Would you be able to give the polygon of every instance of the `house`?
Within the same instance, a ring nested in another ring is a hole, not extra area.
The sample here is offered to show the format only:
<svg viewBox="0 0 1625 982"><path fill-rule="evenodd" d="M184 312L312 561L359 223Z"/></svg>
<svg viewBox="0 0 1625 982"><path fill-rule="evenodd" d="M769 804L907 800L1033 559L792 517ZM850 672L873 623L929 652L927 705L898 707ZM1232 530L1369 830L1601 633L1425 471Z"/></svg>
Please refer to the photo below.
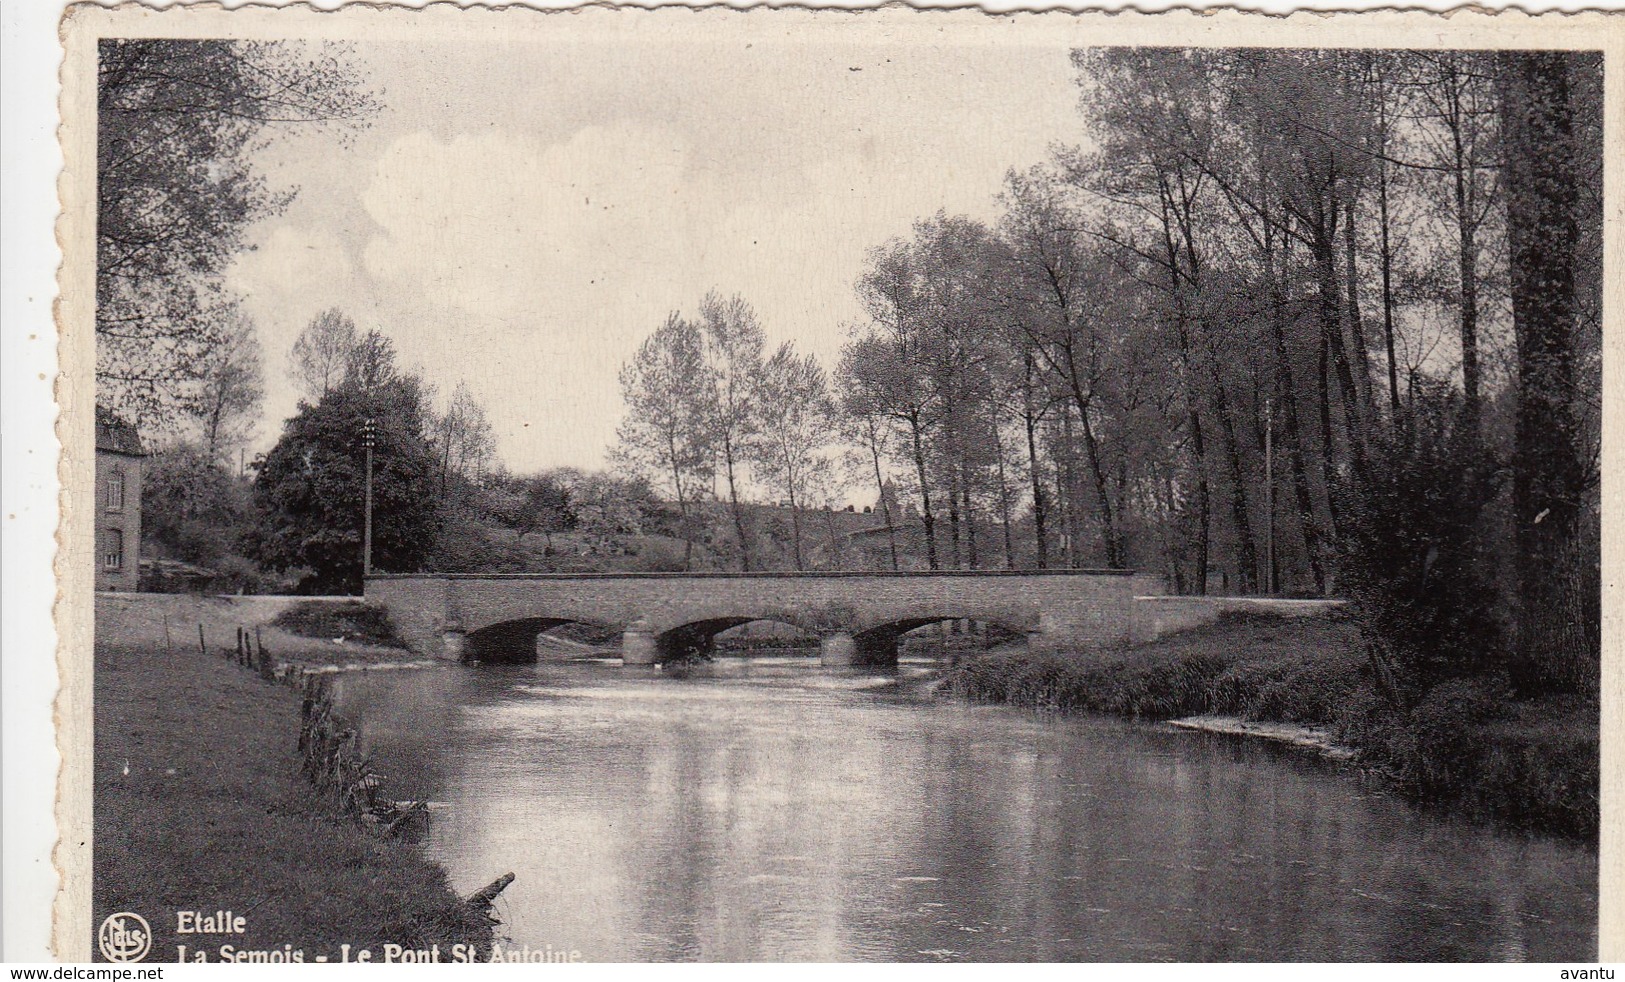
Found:
<svg viewBox="0 0 1625 982"><path fill-rule="evenodd" d="M143 468L146 456L135 428L108 410L96 407L95 500L95 586L98 591L136 591L139 583L139 546L141 534Z"/></svg>

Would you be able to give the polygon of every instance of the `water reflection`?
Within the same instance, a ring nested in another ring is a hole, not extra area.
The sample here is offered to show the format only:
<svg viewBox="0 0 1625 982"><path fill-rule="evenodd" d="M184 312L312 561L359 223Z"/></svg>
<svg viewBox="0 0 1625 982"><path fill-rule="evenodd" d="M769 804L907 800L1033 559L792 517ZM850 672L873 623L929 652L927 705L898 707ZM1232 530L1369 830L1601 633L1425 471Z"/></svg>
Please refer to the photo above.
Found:
<svg viewBox="0 0 1625 982"><path fill-rule="evenodd" d="M1101 719L1043 719L1009 709L932 702L913 694L908 665L901 677L825 674L803 659L729 660L682 678L623 672L613 663L382 673L346 678L340 695L395 795L439 801L426 845L466 893L511 869L519 875L498 910L514 943L579 949L587 960L1401 960L1594 959L1596 950L1596 855L1565 843L1496 834L1372 795L1320 762L1270 747Z"/></svg>

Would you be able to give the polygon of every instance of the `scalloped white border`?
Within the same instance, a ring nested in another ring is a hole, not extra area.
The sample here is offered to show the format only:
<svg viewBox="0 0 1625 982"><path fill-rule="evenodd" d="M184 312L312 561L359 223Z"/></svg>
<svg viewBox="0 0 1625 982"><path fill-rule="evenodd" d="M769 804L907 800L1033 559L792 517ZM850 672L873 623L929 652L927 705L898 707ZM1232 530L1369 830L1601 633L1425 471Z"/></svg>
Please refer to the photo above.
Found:
<svg viewBox="0 0 1625 982"><path fill-rule="evenodd" d="M51 326L40 311L57 286L54 243L42 218L53 198L45 189L60 159L52 136L55 54L40 28L55 32L59 1L5 5L6 195L4 331L0 333L0 371L4 372L3 504L0 651L4 656L4 954L9 961L47 958L40 930L57 879L40 854L49 841L56 759L40 737L53 693L62 763L55 815L65 833L54 858L68 888L54 894L58 958L89 959L89 740L90 530L73 519L88 489L93 393L84 370L95 363L89 317L90 213L79 207L93 199L94 181L81 169L63 169L58 188L66 208L57 230L63 245L60 360L55 406L45 388L54 368ZM335 36L477 32L546 12L575 11L560 29L583 30L585 20L637 17L629 33L685 29L699 17L773 18L822 27L836 9L899 26L929 15L933 31L974 32L998 22L1002 33L1054 32L1058 44L1144 43L1428 47L1607 47L1608 61L1607 282L1604 498L1605 615L1604 816L1615 816L1625 771L1617 745L1625 692L1621 671L1621 523L1621 387L1612 383L1625 348L1625 278L1618 273L1625 201L1620 197L1621 111L1625 104L1625 20L1588 14L1531 17L1527 8L1565 13L1625 8L1625 0L1497 6L1503 14L1446 3L1415 4L1403 11L1383 2L1198 4L1024 4L993 0L981 6L925 2L870 11L872 5L846 0L827 4L630 4L620 8L543 2L463 10L450 3L389 6L369 4L200 4L161 12L139 4L81 7L62 26L69 59L64 67L62 147L76 168L93 159L93 117L85 111L84 44L102 32L223 36L271 32ZM1625 913L1616 879L1604 876L1601 939L1603 960L1625 959ZM57 513L57 474L71 486L60 497L59 597L53 617L45 566L53 555L50 515ZM1600 868L1619 874L1625 854L1625 822L1605 821ZM56 631L62 640L56 667L41 655ZM29 151L25 165L17 152L19 135ZM54 472L59 434L66 448Z"/></svg>

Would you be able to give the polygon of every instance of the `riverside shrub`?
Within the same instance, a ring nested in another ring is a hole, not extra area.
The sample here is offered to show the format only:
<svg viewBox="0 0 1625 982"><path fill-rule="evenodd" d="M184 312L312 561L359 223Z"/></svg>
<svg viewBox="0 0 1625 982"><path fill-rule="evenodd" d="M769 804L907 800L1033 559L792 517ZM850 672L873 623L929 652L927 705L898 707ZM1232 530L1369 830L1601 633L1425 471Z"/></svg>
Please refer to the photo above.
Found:
<svg viewBox="0 0 1625 982"><path fill-rule="evenodd" d="M343 638L350 642L389 647L405 647L384 609L358 601L337 602L325 601L302 601L278 614L272 622L274 626L300 636L327 639Z"/></svg>
<svg viewBox="0 0 1625 982"><path fill-rule="evenodd" d="M1475 433L1463 424L1459 395L1450 386L1425 386L1404 426L1396 433L1374 434L1363 471L1333 489L1340 511L1339 588L1347 597L1368 649L1379 689L1395 706L1413 706L1441 681L1493 671L1503 663L1500 591L1496 588L1492 560L1479 541L1482 512L1496 494L1495 464L1484 455Z"/></svg>
<svg viewBox="0 0 1625 982"><path fill-rule="evenodd" d="M1362 763L1383 773L1408 798L1459 810L1473 816L1499 819L1517 827L1594 841L1599 827L1600 746L1596 703L1576 697L1526 701L1510 700L1504 677L1485 680L1456 680L1439 684L1413 708L1396 709L1371 692L1358 692L1332 721L1341 740L1359 750Z"/></svg>

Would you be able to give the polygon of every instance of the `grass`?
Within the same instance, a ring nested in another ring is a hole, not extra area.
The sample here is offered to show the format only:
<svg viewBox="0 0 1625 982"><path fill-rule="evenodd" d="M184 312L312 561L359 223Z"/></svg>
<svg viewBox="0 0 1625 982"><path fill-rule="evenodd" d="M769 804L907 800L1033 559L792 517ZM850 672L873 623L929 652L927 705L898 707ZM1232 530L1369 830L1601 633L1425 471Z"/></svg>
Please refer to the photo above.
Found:
<svg viewBox="0 0 1625 982"><path fill-rule="evenodd" d="M1323 723L1329 710L1360 685L1362 664L1352 627L1320 619L1249 616L1228 617L1219 626L1175 635L1141 646L1092 653L1087 659L1062 654L1044 655L1011 650L964 662L948 674L945 691L965 698L1068 711L1095 711L1135 718L1165 719L1198 714L1238 715L1244 718L1308 724Z"/></svg>
<svg viewBox="0 0 1625 982"><path fill-rule="evenodd" d="M177 942L207 950L212 961L223 943L241 950L302 948L308 961L320 953L336 957L340 943L379 950L386 941L414 948L469 943L483 951L492 938L489 922L461 905L442 871L404 842L384 839L327 809L302 775L296 752L300 697L294 689L265 683L248 670L192 646L173 649L103 640L96 647L93 924L115 911L143 914L154 932L153 960L174 960ZM229 909L247 919L242 936L177 935L177 911Z"/></svg>
<svg viewBox="0 0 1625 982"><path fill-rule="evenodd" d="M1338 618L1292 618L1248 614L1225 617L1217 624L1133 647L1078 655L1049 655L1010 650L963 662L946 672L941 692L967 699L1062 711L1088 711L1159 720L1206 714L1323 727L1358 753L1360 766L1383 774L1397 790L1413 800L1508 825L1596 842L1599 817L1599 722L1597 702L1573 697L1518 701L1484 683L1457 682L1442 684L1408 711L1389 708L1376 697L1356 627Z"/></svg>
<svg viewBox="0 0 1625 982"><path fill-rule="evenodd" d="M199 651L199 628L210 651L233 647L236 629L246 629L257 645L262 643L273 660L305 666L372 664L417 660L407 649L365 644L353 638L337 641L341 635L307 636L277 626L278 617L293 608L309 605L354 606L359 602L343 599L316 601L305 598L260 595L238 596L207 596L176 594L98 594L95 603L96 636L100 643L174 653Z"/></svg>

